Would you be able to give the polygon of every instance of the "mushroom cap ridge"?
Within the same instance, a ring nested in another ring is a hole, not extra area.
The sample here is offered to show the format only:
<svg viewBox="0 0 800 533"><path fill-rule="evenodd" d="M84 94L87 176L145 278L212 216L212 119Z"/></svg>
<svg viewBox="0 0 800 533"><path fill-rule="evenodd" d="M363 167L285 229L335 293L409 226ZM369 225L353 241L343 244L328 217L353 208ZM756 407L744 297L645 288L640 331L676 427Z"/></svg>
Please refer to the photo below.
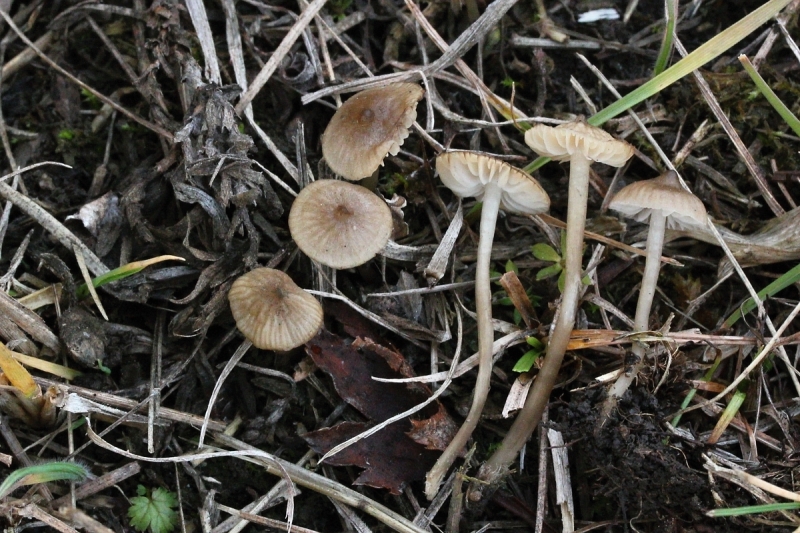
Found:
<svg viewBox="0 0 800 533"><path fill-rule="evenodd" d="M238 328L257 348L284 351L292 349L305 343L313 337L322 325L323 315L322 307L316 299L296 285L289 276L281 271L268 268L257 268L245 274L234 281L228 295L231 310Z"/></svg>
<svg viewBox="0 0 800 533"><path fill-rule="evenodd" d="M618 140L603 130L588 124L582 120L578 120L553 127L542 124L538 124L525 133L525 141L528 146L537 153L557 161L568 161L574 153L581 153L590 160L606 164L615 167L621 167L634 153L633 147L625 141Z"/></svg>
<svg viewBox="0 0 800 533"><path fill-rule="evenodd" d="M416 119L416 105L423 97L424 91L419 85L412 83L398 83L359 92L346 101L335 113L322 136L322 147L323 155L329 166L335 173L349 180L358 180L370 176L382 163L387 154L396 155L404 141L409 136L409 129Z"/></svg>
<svg viewBox="0 0 800 533"><path fill-rule="evenodd" d="M707 213L702 201L690 192L682 188L675 172L669 171L656 178L635 182L623 188L617 193L609 204L609 208L638 221L643 222L647 220L656 209L660 211L667 217L666 228L679 230L694 226L704 226L707 222Z"/></svg>
<svg viewBox="0 0 800 533"><path fill-rule="evenodd" d="M337 180L318 180L305 187L293 202L288 220L290 233L300 249L307 255L318 262L337 269L351 268L365 263L375 256L386 244L391 236L393 225L391 210L383 199L361 186Z"/></svg>
<svg viewBox="0 0 800 533"><path fill-rule="evenodd" d="M548 195L536 180L521 170L491 156L472 151L451 151L438 156L436 160L436 168L443 183L459 197L474 197L480 201L483 197L486 185L492 180L503 189L501 200L501 208L505 211L523 214L539 214L549 210L550 202Z"/></svg>

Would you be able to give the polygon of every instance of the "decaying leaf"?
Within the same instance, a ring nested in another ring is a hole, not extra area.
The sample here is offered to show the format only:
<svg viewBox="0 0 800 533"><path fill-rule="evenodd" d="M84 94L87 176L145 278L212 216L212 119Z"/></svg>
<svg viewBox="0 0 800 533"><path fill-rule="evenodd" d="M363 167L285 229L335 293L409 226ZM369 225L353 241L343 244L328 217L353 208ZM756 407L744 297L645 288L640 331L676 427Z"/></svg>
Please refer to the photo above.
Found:
<svg viewBox="0 0 800 533"><path fill-rule="evenodd" d="M396 423L350 446L325 461L331 465L340 466L354 465L365 469L353 483L386 489L398 495L407 481L422 480L427 472L435 462L440 452L428 450L422 445L415 442L406 435L407 424ZM343 422L333 427L311 432L302 436L315 452L323 454L340 443L355 436L369 428L368 424L349 422Z"/></svg>
<svg viewBox="0 0 800 533"><path fill-rule="evenodd" d="M307 344L307 352L317 365L332 377L335 388L341 397L373 422L378 423L424 402L432 394L425 384L400 384L375 381L372 377L390 378L411 377L415 374L401 353L371 341L359 338L351 344L324 330ZM329 464L359 466L366 469L354 483L388 489L397 494L408 481L422 480L439 455L436 451L444 449L458 428L440 403L436 402L421 411L422 419L399 421L358 442L326 460ZM303 437L315 451L322 453L368 429L372 424L345 422L332 427L308 433Z"/></svg>

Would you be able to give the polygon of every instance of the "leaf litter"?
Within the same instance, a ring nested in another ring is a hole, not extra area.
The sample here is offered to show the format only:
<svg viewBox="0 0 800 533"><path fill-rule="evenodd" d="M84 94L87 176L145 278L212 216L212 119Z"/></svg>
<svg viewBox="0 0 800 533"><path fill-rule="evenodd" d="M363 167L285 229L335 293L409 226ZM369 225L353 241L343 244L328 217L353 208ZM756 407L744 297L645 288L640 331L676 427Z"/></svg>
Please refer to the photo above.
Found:
<svg viewBox="0 0 800 533"><path fill-rule="evenodd" d="M317 366L331 376L338 395L374 424L382 422L423 402L432 394L427 385L416 383L400 384L375 381L373 377L388 379L416 377L402 354L368 339L356 338L351 344L328 332L322 332L306 345L306 351ZM395 422L326 459L327 463L340 466L352 464L366 469L354 483L388 489L397 495L408 482L422 480L439 455L438 451L444 450L457 429L456 423L447 413L443 405L437 401L419 413L422 418ZM358 435L370 427L370 423L342 422L332 427L307 433L302 436L316 452L324 455L335 446Z"/></svg>
<svg viewBox="0 0 800 533"><path fill-rule="evenodd" d="M52 434L16 420L2 421L3 459L22 467L34 453L57 460L75 449L100 477L114 476L127 452L150 484L180 490L187 523L198 508L217 533L263 511L285 530L284 511L271 509L295 482L311 489L298 497L297 520L325 532L343 527L319 494L368 512L394 530L420 532L420 524L509 529L539 501L563 501L564 488L548 484L546 461L537 473L533 439L508 487L484 507L463 499L464 471L411 523L424 464L442 449L455 423L446 412L470 397L470 375L448 385L447 394L410 419L394 423L330 458L329 463L365 466L357 482L404 493L391 501L404 516L380 504L381 491L350 491L348 470L320 469L341 483L307 471L307 445L298 435L327 435L319 451L431 399L422 384L375 383L372 376L437 382L470 371L469 363L442 373L455 355L449 327L455 310L470 308L476 204L459 205L438 185L429 163L444 146L498 152L520 166L531 159L517 129L530 125L522 110L553 124L613 102L571 50L579 46L623 94L649 78L663 28L661 2L606 2L625 18L578 22L592 6L574 2L412 3L314 2L308 5L223 0L217 3L159 1L128 4L12 4L3 70L2 134L8 172L36 161L64 161L72 170L41 166L7 174L0 187L5 204L0 221L1 340L24 355L42 357L35 369L84 359L82 387L38 377L33 403L46 405L43 427L54 424L53 406L73 417ZM552 396L550 424L564 434L578 526L678 531L686 526L736 531L797 525L793 509L729 519L704 517L709 508L769 502L762 477L791 489L796 460L797 379L785 348L797 341L795 324L783 324L796 301L796 288L783 277L797 259L796 140L731 62L723 57L701 69L717 98L685 79L637 109L644 132L628 116L609 123L639 148L638 160L623 174L596 173L590 195L591 236L625 251L605 250L571 341L574 364L560 378L574 380ZM319 160L318 133L345 92L387 76L420 81L429 95L419 111L420 127L380 171L374 188L390 199L399 240L369 266L336 274L325 298L329 356L348 354L346 366L330 357L335 392L298 351L249 353L209 406L217 376L239 344L225 301L233 278L257 265L282 268L306 288L322 277L293 247L284 221L298 182L331 176ZM732 255L721 259L714 232L672 235L667 261L687 269L665 277L652 322L659 329L675 311L678 330L631 339L624 334L640 266L629 248L640 241L639 226L602 223L602 208L621 182L649 178L659 163L654 142L678 152L672 162L711 211ZM532 245L558 242L553 228L565 208L563 170L553 163L537 172L554 198L554 217L502 219L492 257L514 261L518 278L496 297L497 323L510 333L496 341L492 401L501 405L513 380L512 366L527 349L507 345L531 334L517 327L506 295L544 332L559 305L556 284L534 277L546 264L529 254ZM740 44L775 92L789 104L797 90L796 1L764 33ZM266 459L257 466L281 478L274 487L260 475L236 476L211 453L184 469L155 463L147 448L169 462L191 447L208 408L211 444L257 455L248 445L276 450L302 466ZM602 377L625 371L627 343L648 341L660 358L599 432L594 416ZM692 50L764 1L682 4L675 34ZM184 258L185 266L155 265L98 288L107 323L85 304L80 280L166 255ZM70 500L63 487L44 484L2 513L23 511L55 528L78 514L47 508L46 499ZM760 313L718 329L748 295L732 277L734 259L747 269L754 288L778 286ZM748 398L725 428L718 421L727 400L706 401L732 384ZM475 457L481 462L505 428L486 417L475 437ZM130 449L106 451L80 424L80 414ZM124 522L124 496L108 490L100 518ZM256 382L252 369L306 377L292 387ZM542 506L524 521L558 529L559 514ZM381 469L382 452L408 467L408 473ZM139 481L121 477L116 482L130 499ZM471 322L455 339L473 352ZM10 384L4 398L23 406L27 398ZM76 494L78 505L116 481ZM351 512L342 514L354 528L371 527ZM672 417L690 386L683 420ZM524 301L529 293L542 299L533 312ZM19 308L36 297L35 317ZM368 373L352 366L368 358ZM456 485L452 505L440 507ZM88 331L91 349L79 348ZM337 394L353 408L339 409ZM497 110L509 121L493 123ZM678 351L658 347L674 341ZM18 40L22 31L37 42Z"/></svg>

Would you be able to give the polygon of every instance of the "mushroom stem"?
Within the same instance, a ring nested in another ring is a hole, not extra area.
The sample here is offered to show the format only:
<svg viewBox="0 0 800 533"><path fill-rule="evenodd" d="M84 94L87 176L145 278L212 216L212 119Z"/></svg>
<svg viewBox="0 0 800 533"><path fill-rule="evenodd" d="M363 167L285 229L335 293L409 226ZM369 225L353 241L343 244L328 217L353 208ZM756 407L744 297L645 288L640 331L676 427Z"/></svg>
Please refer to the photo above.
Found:
<svg viewBox="0 0 800 533"><path fill-rule="evenodd" d="M634 331L639 332L648 330L649 324L649 317L656 289L660 266L660 259L665 235L666 217L663 211L655 209L651 211L648 236L646 245L647 251L645 267L638 299L634 323Z"/></svg>
<svg viewBox="0 0 800 533"><path fill-rule="evenodd" d="M479 479L491 485L499 480L506 472L537 426L547 405L550 394L555 384L574 324L581 286L583 238L587 208L590 160L581 154L573 154L570 160L570 168L566 241L566 248L563 252L565 261L565 284L555 326L548 342L546 356L523 406L500 446L481 468L478 475ZM477 484L473 484L472 490L481 491ZM475 494L471 499L479 499L481 494Z"/></svg>
<svg viewBox="0 0 800 533"><path fill-rule="evenodd" d="M426 496L430 501L435 497L442 479L456 458L466 445L478 423L489 392L492 368L492 347L494 339L491 302L490 269L491 252L496 223L503 190L492 180L486 185L482 205L476 266L475 293L479 351L479 366L471 408L464 422L453 439L426 476Z"/></svg>
<svg viewBox="0 0 800 533"><path fill-rule="evenodd" d="M660 266L660 260L664 239L666 223L666 216L662 210L653 209L650 218L650 224L646 246L647 250L645 268L640 289L634 323L634 332L640 332L647 331L649 324L649 317L656 289ZM601 425L605 423L618 402L636 378L639 372L644 365L646 348L644 344L634 340L632 347L632 353L638 358L631 369L621 374L610 389L607 398L604 403L599 420Z"/></svg>

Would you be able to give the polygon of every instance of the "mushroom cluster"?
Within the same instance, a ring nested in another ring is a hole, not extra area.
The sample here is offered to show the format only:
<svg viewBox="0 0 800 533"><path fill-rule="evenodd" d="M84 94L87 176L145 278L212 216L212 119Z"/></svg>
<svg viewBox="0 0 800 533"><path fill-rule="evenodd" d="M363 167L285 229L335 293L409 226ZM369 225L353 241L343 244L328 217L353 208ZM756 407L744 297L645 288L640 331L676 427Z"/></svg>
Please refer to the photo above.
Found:
<svg viewBox="0 0 800 533"><path fill-rule="evenodd" d="M363 187L338 180L319 180L305 187L294 201L289 216L290 233L300 249L312 259L331 268L346 269L366 263L385 247L392 233L393 222L390 208L382 198ZM414 83L400 83L360 92L345 102L334 115L322 137L323 155L334 172L349 180L358 180L369 176L379 168L387 154L397 154L416 117L416 106L425 92ZM229 302L238 330L259 349L288 350L308 342L322 326L322 308L315 298L300 288L285 273L272 269L258 268L236 279L229 293Z"/></svg>
<svg viewBox="0 0 800 533"><path fill-rule="evenodd" d="M606 132L579 120L554 127L539 124L525 133L526 144L538 154L559 161L569 161L570 165L566 239L564 278L564 288L555 326L548 342L546 355L522 409L495 453L481 466L478 476L483 481L492 483L504 475L539 423L556 381L575 321L581 291L583 238L587 208L590 165L595 162L617 167L623 166L634 153L633 147L627 143L616 139Z"/></svg>
<svg viewBox="0 0 800 533"><path fill-rule="evenodd" d="M463 424L440 458L426 477L426 494L430 500L435 496L442 479L452 463L465 446L478 423L489 392L492 366L492 345L494 341L494 332L492 322L490 275L490 258L496 223L499 210L522 214L539 214L549 210L550 199L536 180L521 170L493 157L476 152L462 151L453 151L437 156L436 168L443 183L459 197L474 197L482 202L475 282L475 296L478 327L479 357L479 369L471 408Z"/></svg>

